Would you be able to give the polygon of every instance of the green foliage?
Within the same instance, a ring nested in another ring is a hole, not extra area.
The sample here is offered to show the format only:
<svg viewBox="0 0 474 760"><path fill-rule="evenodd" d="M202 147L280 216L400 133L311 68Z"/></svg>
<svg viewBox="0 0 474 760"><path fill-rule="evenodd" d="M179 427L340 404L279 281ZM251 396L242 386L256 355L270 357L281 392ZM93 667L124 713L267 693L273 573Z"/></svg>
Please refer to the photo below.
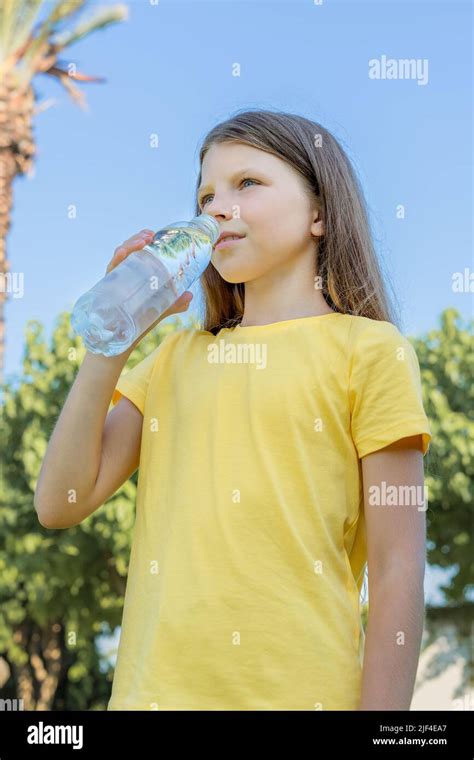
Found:
<svg viewBox="0 0 474 760"><path fill-rule="evenodd" d="M442 587L447 604L462 604L472 598L474 565L472 548L474 460L474 384L473 320L465 328L461 323L460 314L451 307L441 314L440 329L430 331L426 336L412 341L419 359L422 380L424 405L431 424L433 439L427 457L425 479L428 495L427 523L428 529L428 560L430 564L451 569L453 574L449 582Z"/></svg>
<svg viewBox="0 0 474 760"><path fill-rule="evenodd" d="M3 454L0 491L0 655L12 671L0 696L26 698L25 709L106 709L114 670L98 649L98 638L120 626L135 512L137 471L107 502L80 525L66 530L47 530L40 525L33 504L35 486L50 437L84 357L82 341L72 334L68 313L60 315L49 348L45 343L41 323L34 321L28 323L22 375L15 387L5 386L0 444ZM445 588L446 600L451 606L464 603L472 590L472 553L469 546L472 522L473 439L472 336L459 325L459 314L450 308L441 315L441 328L413 341L420 363L425 407L434 436L425 462L428 491L428 561L433 564L454 569L455 577ZM184 326L180 319L159 325L145 337L129 359L128 366L133 366L147 356L169 333Z"/></svg>
<svg viewBox="0 0 474 760"><path fill-rule="evenodd" d="M24 709L34 709L42 703L51 709L104 709L112 677L111 664L101 661L96 639L105 632L111 632L120 624L134 518L137 472L99 509L79 525L66 530L49 530L39 524L33 501L35 487L50 436L85 354L81 339L71 333L69 315L65 313L59 319L53 335L51 349L45 344L42 326L36 321L28 323L23 361L23 375L16 389L4 386L3 423L0 434L0 444L3 452L0 512L0 654L10 667L11 677L4 689L6 693L24 680L36 695ZM184 325L170 322L159 325L146 336L129 358L127 367L139 362L155 348L167 334ZM47 676L58 670L55 689L48 688L45 696ZM50 649L59 651L59 657L48 660ZM11 695L20 698L26 695L18 692Z"/></svg>

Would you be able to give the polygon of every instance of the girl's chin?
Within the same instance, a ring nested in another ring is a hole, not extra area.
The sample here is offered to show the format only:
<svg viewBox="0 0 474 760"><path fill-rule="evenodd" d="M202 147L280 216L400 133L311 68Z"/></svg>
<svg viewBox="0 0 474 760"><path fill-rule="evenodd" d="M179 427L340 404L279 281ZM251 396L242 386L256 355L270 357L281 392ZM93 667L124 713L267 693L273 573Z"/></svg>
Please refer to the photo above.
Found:
<svg viewBox="0 0 474 760"><path fill-rule="evenodd" d="M250 280L255 278L255 274L243 269L239 266L233 266L227 265L222 267L216 268L222 278L227 282L231 284L236 284L243 283Z"/></svg>
<svg viewBox="0 0 474 760"><path fill-rule="evenodd" d="M223 279L229 283L233 284L244 283L244 282L258 278L263 273L258 271L257 267L249 265L245 265L245 262L240 259L228 256L228 253L225 260L222 257L220 260L212 261L213 265Z"/></svg>
<svg viewBox="0 0 474 760"><path fill-rule="evenodd" d="M243 276L239 273L225 273L221 271L219 273L221 276L227 283L232 284L237 284L245 282Z"/></svg>

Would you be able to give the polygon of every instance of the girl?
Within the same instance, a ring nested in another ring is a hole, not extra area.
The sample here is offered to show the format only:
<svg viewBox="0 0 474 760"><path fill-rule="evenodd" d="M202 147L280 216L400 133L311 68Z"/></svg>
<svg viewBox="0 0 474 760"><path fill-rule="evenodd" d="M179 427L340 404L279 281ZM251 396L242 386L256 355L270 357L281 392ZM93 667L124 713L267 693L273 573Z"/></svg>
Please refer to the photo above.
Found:
<svg viewBox="0 0 474 760"><path fill-rule="evenodd" d="M136 515L117 664L108 710L409 710L422 635L425 526L423 497L423 462L432 436L422 402L418 360L412 346L395 324L373 248L363 194L347 156L335 138L319 124L297 115L268 111L246 111L213 128L201 149L195 213L210 214L219 222L222 234L237 236L214 246L212 260L202 277L205 306L203 329L184 328L170 333L148 357L119 378L133 347L120 357L108 358L87 354L47 451L35 501L42 523L54 528L77 524L106 501L139 465ZM366 637L361 624L359 598L367 564L369 571L370 607ZM110 268L147 242L146 233L116 250ZM64 495L74 482L79 492L74 515L66 513ZM174 312L189 308L189 291L174 306ZM59 458L60 445L72 454L67 466Z"/></svg>

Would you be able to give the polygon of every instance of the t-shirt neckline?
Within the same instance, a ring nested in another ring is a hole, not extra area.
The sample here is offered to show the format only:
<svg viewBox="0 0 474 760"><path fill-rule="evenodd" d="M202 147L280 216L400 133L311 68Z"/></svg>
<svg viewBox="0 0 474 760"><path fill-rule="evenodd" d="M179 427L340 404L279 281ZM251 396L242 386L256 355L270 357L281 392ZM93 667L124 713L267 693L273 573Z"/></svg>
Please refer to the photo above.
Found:
<svg viewBox="0 0 474 760"><path fill-rule="evenodd" d="M330 312L320 315L313 315L306 317L302 317L290 319L259 325L243 325L237 324L234 328L230 327L223 327L220 331L238 329L241 331L274 329L280 326L298 324L302 323L303 324L315 322L318 320L325 320L337 316L341 316L341 312Z"/></svg>

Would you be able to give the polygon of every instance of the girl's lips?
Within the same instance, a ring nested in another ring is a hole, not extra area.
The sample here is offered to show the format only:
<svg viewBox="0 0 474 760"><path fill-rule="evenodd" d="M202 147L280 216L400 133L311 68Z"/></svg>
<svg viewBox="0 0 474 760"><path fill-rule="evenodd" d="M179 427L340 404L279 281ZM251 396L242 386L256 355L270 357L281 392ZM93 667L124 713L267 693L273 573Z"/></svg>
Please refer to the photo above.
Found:
<svg viewBox="0 0 474 760"><path fill-rule="evenodd" d="M243 237L237 238L233 238L227 237L229 238L225 238L218 243L215 247L215 250L222 247L232 244L236 243L243 239Z"/></svg>

